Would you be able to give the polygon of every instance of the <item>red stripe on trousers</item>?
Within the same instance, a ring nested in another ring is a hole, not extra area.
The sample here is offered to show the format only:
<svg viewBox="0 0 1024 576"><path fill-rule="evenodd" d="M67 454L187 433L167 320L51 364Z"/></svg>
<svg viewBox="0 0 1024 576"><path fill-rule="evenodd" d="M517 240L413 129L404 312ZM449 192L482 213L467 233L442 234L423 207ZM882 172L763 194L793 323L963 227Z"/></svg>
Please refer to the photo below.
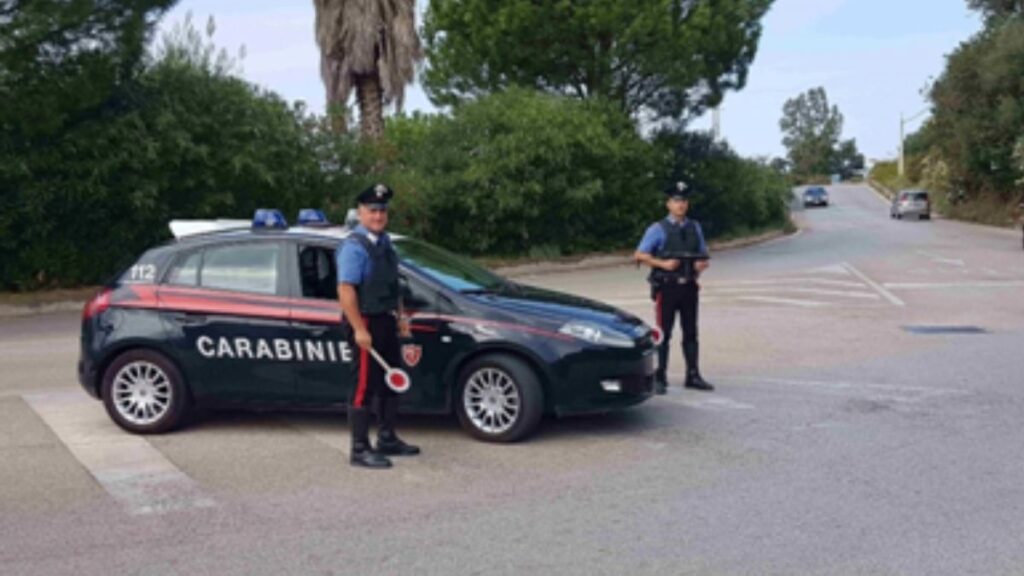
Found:
<svg viewBox="0 0 1024 576"><path fill-rule="evenodd" d="M363 405L364 397L366 389L368 372L368 354L366 348L360 348L360 362L359 377L354 402L355 408L361 408Z"/></svg>

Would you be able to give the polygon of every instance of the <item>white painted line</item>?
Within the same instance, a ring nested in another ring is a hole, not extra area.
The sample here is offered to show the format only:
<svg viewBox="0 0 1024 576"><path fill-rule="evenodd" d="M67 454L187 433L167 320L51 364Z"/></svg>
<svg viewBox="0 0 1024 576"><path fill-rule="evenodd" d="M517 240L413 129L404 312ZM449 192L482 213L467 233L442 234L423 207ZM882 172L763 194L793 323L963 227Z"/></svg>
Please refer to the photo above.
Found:
<svg viewBox="0 0 1024 576"><path fill-rule="evenodd" d="M893 294L880 285L875 282L848 263L843 263L847 270L859 278L875 290L890 302L896 306L905 306L905 303Z"/></svg>
<svg viewBox="0 0 1024 576"><path fill-rule="evenodd" d="M809 294L866 299L880 299L879 295L872 292L846 291L781 286L766 288L723 288L714 290L714 294L736 294L761 293L766 291L779 292L804 293Z"/></svg>
<svg viewBox="0 0 1024 576"><path fill-rule="evenodd" d="M613 299L599 300L603 303L614 306L627 306L648 305L653 308L654 302L648 297L641 298ZM711 303L720 301L722 299L711 297L706 297L702 295L699 300L701 304Z"/></svg>
<svg viewBox="0 0 1024 576"><path fill-rule="evenodd" d="M754 405L747 403L734 400L716 393L709 395L695 396L692 394L703 394L699 392L693 393L686 391L679 393L670 393L662 398L672 403L698 409L725 410L752 410L757 408Z"/></svg>
<svg viewBox="0 0 1024 576"><path fill-rule="evenodd" d="M885 287L891 289L900 290L941 289L980 288L1011 288L1024 287L1024 281L977 281L975 282L924 283L886 283Z"/></svg>
<svg viewBox="0 0 1024 576"><path fill-rule="evenodd" d="M947 258L930 253L922 250L918 250L917 252L929 258L935 262L957 266L961 267L965 266L965 262L960 259L955 259Z"/></svg>
<svg viewBox="0 0 1024 576"><path fill-rule="evenodd" d="M850 281L826 279L822 278L779 278L777 279L753 280L739 280L727 282L717 282L704 284L704 286L709 288L726 287L737 285L748 285L752 286L763 285L769 286L774 285L807 284L816 284L830 286L851 287L858 288L863 286L863 283Z"/></svg>
<svg viewBox="0 0 1024 576"><path fill-rule="evenodd" d="M804 307L820 307L829 306L829 303L807 300L797 300L781 298L761 296L742 296L737 298L737 300L763 303L780 304Z"/></svg>
<svg viewBox="0 0 1024 576"><path fill-rule="evenodd" d="M811 273L825 273L845 276L849 276L850 272L840 264L835 264L807 270L806 272Z"/></svg>
<svg viewBox="0 0 1024 576"><path fill-rule="evenodd" d="M281 418L287 425L329 447L342 453L347 457L350 456L351 436L349 427L327 422L314 422L294 416L287 416ZM339 412L338 423L342 422L344 419Z"/></svg>
<svg viewBox="0 0 1024 576"><path fill-rule="evenodd" d="M882 384L865 382L807 380L755 377L732 377L724 380L798 387L827 389L832 390L860 390L895 393L907 393L932 396L943 395L968 395L972 393L968 390L936 387L890 384Z"/></svg>
<svg viewBox="0 0 1024 576"><path fill-rule="evenodd" d="M164 513L176 510L210 507L216 505L192 479L182 472L141 436L132 435L117 428L104 411L102 404L81 391L38 394L28 394L23 397L28 404L53 431L59 439L105 490L131 514L139 515Z"/></svg>

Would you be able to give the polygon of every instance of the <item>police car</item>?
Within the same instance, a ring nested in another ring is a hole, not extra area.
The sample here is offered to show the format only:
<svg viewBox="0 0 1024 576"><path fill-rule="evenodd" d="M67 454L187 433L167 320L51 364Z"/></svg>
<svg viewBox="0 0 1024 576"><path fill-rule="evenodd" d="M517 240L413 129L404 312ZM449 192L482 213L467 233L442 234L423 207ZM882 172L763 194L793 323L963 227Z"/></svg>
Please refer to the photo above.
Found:
<svg viewBox="0 0 1024 576"><path fill-rule="evenodd" d="M88 302L83 309L79 380L88 393L103 402L110 417L123 429L137 433L161 433L181 425L194 405L244 403L322 406L345 405L353 387L355 351L346 340L340 320L334 252L350 226L331 226L317 210L302 210L297 226L288 227L279 211L259 211L253 220L172 221L174 240L149 250ZM603 412L635 405L652 396L656 334L637 317L595 301L510 282L466 259L419 240L392 235L399 258L403 299L413 335L401 344L403 367L413 383L402 399L402 412L455 414L468 433L483 440L509 443L534 432L543 416Z"/></svg>

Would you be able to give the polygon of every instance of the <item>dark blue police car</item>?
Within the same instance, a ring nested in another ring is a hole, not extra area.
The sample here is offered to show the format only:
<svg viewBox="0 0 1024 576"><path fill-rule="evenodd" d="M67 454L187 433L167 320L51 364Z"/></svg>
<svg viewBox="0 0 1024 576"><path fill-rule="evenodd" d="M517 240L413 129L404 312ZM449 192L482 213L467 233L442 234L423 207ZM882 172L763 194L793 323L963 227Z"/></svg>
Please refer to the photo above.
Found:
<svg viewBox="0 0 1024 576"><path fill-rule="evenodd" d="M148 251L86 304L83 310L79 380L89 394L103 401L109 415L120 427L135 433L160 433L180 425L194 404L243 403L302 405L343 405L353 384L354 351L342 333L337 295L334 251L349 229L326 224L318 212L304 210L298 226L288 228L279 213L264 214L253 221L172 221L176 239ZM413 336L401 345L404 367L414 383L401 402L403 412L456 414L464 428L479 439L503 442L518 440L535 430L544 414L565 415L608 411L637 404L651 397L655 360L651 329L635 316L594 301L511 282L447 251L415 239L393 236L400 259L402 293Z"/></svg>

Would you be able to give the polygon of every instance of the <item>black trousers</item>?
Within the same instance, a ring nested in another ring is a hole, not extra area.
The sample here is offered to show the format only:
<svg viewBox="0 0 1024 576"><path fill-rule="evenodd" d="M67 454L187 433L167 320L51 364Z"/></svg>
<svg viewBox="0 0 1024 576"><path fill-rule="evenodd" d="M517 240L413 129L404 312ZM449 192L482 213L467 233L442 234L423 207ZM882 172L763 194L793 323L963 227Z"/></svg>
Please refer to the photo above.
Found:
<svg viewBox="0 0 1024 576"><path fill-rule="evenodd" d="M356 377L350 398L350 405L356 408L373 407L375 399L384 400L398 395L385 384L385 371L372 356L368 350L359 348L355 341L354 329L348 328L348 342L356 353L355 372ZM397 330L397 319L391 314L364 316L364 320L371 335L373 348L393 367L401 367L400 345Z"/></svg>
<svg viewBox="0 0 1024 576"><path fill-rule="evenodd" d="M678 316L682 331L682 347L688 371L697 371L698 328L698 315L699 289L696 283L691 282L683 284L665 284L654 292L656 321L663 334L663 340L659 348L659 364L656 377L664 381L667 373L670 347L670 341L672 337L675 323Z"/></svg>

